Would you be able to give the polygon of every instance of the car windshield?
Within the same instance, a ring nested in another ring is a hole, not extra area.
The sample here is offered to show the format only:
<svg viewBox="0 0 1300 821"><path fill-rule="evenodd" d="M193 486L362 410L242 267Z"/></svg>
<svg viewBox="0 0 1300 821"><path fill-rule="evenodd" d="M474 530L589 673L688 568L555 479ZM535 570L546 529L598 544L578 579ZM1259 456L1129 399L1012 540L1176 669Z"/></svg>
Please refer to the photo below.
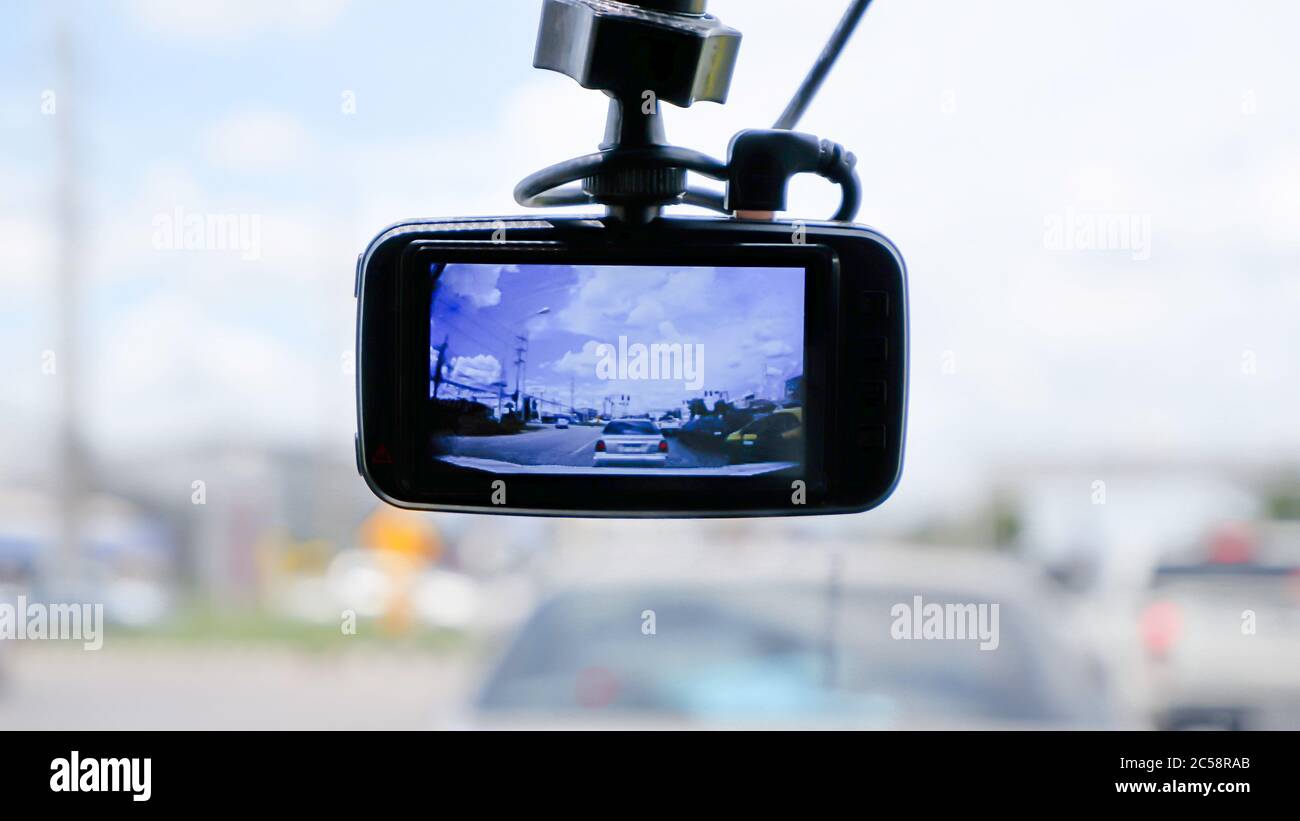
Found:
<svg viewBox="0 0 1300 821"><path fill-rule="evenodd" d="M603 431L605 435L656 435L660 432L655 425L647 420L620 420L608 424Z"/></svg>

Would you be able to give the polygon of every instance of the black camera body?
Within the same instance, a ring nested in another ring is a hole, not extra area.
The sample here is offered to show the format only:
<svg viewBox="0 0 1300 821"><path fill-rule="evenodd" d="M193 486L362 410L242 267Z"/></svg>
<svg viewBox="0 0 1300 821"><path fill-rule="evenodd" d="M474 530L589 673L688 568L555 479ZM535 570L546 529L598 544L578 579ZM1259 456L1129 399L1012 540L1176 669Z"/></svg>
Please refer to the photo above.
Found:
<svg viewBox="0 0 1300 821"><path fill-rule="evenodd" d="M620 516L777 516L859 512L881 504L898 483L903 462L907 390L907 306L905 266L895 245L872 229L847 223L661 217L646 223L541 215L406 222L391 227L374 239L357 263L357 462L361 475L381 500L410 509L537 515ZM638 311L597 310L581 295L622 289L610 305L669 304L659 323L677 341L643 348L667 364L689 336L673 326L672 294L697 293L695 302L676 303L714 347L695 383L639 382L620 338L612 396L584 400L577 390L579 377L592 386L591 357L615 359L614 342L594 343L582 310L610 329ZM587 341L545 363L543 347L523 329L546 320L536 338ZM497 316L512 313L519 333L515 338ZM653 287L666 296L655 302L636 289ZM741 396L734 384L763 386ZM465 286L481 280L480 294ZM532 381L545 372L552 383Z"/></svg>
<svg viewBox="0 0 1300 821"><path fill-rule="evenodd" d="M543 0L534 67L560 72L610 98L605 134L597 152L552 165L521 180L513 196L522 207L605 206L604 217L547 216L434 220L397 224L376 237L358 262L358 470L381 500L406 508L507 514L602 516L777 516L858 512L874 507L890 495L900 478L905 434L908 353L906 275L899 251L878 232L852 223L862 198L854 154L837 143L793 130L869 2L856 0L773 129L744 129L731 140L726 161L668 143L659 101L681 106L726 101L742 35L707 13L705 0ZM779 221L791 177L810 172L840 186L841 200L832 222ZM663 208L693 205L729 215L722 219L664 217ZM722 183L723 189L690 185L688 172Z"/></svg>

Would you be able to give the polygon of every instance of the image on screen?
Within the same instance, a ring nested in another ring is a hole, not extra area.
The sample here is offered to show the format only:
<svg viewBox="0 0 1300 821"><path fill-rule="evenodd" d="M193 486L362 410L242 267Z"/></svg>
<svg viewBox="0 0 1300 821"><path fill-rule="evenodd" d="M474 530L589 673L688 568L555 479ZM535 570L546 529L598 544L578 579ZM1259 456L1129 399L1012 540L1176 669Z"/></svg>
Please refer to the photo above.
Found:
<svg viewBox="0 0 1300 821"><path fill-rule="evenodd" d="M805 458L804 409L804 268L436 263L430 268L434 283L430 314L430 457L449 464L490 473L520 473L664 476L707 475L745 476L800 470Z"/></svg>

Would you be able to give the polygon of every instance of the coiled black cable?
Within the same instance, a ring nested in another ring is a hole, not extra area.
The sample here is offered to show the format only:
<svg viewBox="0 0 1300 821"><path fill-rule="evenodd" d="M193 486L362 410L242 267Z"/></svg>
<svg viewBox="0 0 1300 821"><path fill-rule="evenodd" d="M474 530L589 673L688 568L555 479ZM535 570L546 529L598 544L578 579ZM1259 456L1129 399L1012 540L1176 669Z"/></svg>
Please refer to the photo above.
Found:
<svg viewBox="0 0 1300 821"><path fill-rule="evenodd" d="M660 171L681 169L727 182L727 194L686 186L682 180L672 181L679 184L655 186L656 190L624 192L620 198L652 207L679 202L722 212L784 210L787 180L798 173L815 173L841 186L841 203L832 220L852 222L861 204L861 185L856 169L856 156L838 144L791 131L806 110L850 38L872 0L853 0L828 42L772 130L743 131L733 139L727 164L692 149L661 145L630 148L617 147L558 163L524 178L513 191L516 202L525 207L559 207L609 202L580 186L567 185L580 180L591 181L603 173L628 170Z"/></svg>

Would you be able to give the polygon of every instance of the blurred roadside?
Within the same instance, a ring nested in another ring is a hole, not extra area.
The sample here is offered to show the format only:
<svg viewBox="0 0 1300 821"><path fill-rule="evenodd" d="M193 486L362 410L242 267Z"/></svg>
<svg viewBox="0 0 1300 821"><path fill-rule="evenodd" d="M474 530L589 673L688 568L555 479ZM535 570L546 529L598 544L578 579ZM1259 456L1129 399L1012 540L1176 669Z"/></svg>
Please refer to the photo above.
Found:
<svg viewBox="0 0 1300 821"><path fill-rule="evenodd" d="M511 187L535 168L591 150L605 117L605 98L531 67L538 3L514 0L507 14L483 15L480 4L395 1L384 15L362 3L116 2L5 4L0 36L0 366L0 603L102 603L103 649L68 641L0 640L0 728L494 726L509 712L534 725L1004 726L1014 723L1202 727L1292 727L1300 694L1294 522L1300 521L1300 434L1288 412L1297 406L1300 188L1295 32L1300 5L1221 9L1157 3L879 4L808 119L808 128L855 148L869 192L862 220L885 228L908 254L912 310L907 469L891 503L864 516L793 520L612 522L411 515L381 509L354 471L354 257L379 227L403 216L512 213ZM841 5L718 1L718 13L746 34L731 102L672 116L673 141L721 154L736 129L764 121L839 17ZM950 640L893 639L893 607L998 604L1008 632L993 651ZM828 212L832 189L812 179L791 184L798 213ZM1149 42L1175 18L1183 36ZM1107 238L1104 226L1134 226L1132 235ZM1224 60L1206 61L1204 43L1220 45ZM1028 693L1039 710L1011 710ZM429 49L432 31L458 32Z"/></svg>
<svg viewBox="0 0 1300 821"><path fill-rule="evenodd" d="M864 518L715 521L585 521L412 514L376 505L344 467L269 455L223 456L205 486L206 499L169 505L145 483L99 492L85 508L82 574L71 599L44 583L42 558L54 545L48 502L37 489L0 491L0 601L85 600L105 603L105 642L101 651L57 641L0 642L0 728L95 727L782 726L1290 726L1300 695L1300 657L1286 651L1300 627L1300 490L1283 476L1107 467L1108 485L1095 489L1082 472L1018 469L972 512L932 519L911 533L871 532ZM919 602L999 604L1002 613L1000 645L987 654L963 642L898 642L891 609ZM1238 674L1199 686L1228 657ZM646 612L659 626L645 633Z"/></svg>

